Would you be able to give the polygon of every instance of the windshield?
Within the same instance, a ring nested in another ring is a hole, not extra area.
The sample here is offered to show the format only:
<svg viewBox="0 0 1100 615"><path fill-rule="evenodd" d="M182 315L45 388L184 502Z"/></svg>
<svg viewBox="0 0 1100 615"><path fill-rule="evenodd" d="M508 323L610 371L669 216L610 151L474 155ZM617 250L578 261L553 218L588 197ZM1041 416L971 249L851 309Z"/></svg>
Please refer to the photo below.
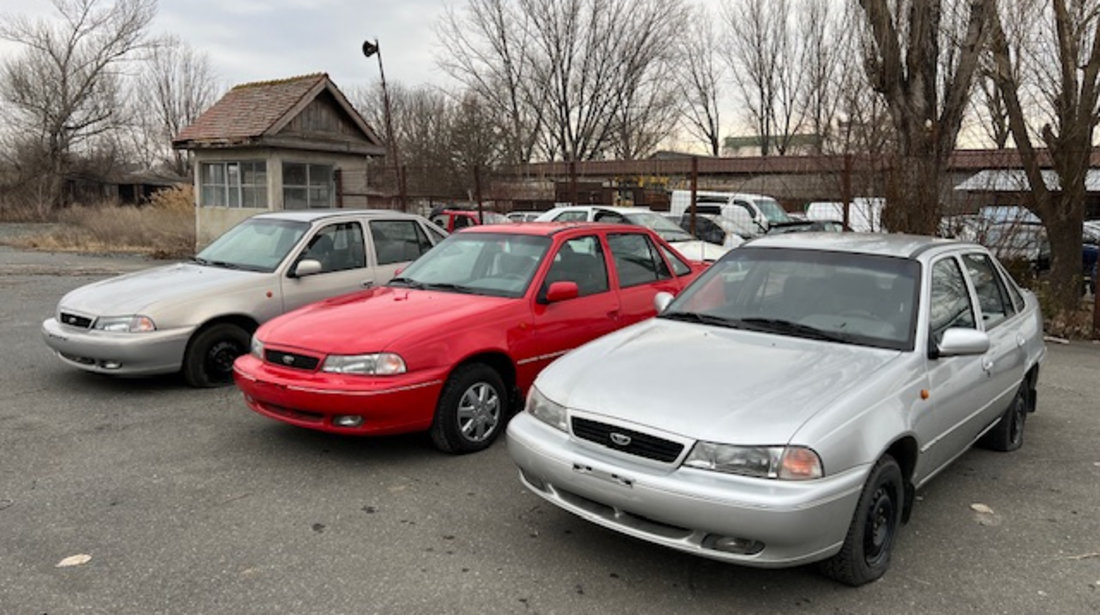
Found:
<svg viewBox="0 0 1100 615"><path fill-rule="evenodd" d="M754 200L755 205L762 211L767 220L771 223L778 223L791 221L785 210L774 199L768 198L758 198Z"/></svg>
<svg viewBox="0 0 1100 615"><path fill-rule="evenodd" d="M272 273L307 231L309 224L305 222L265 218L253 218L236 225L196 255L195 262L205 265Z"/></svg>
<svg viewBox="0 0 1100 615"><path fill-rule="evenodd" d="M511 222L506 216L497 212L489 211L483 211L481 215L483 224L498 224Z"/></svg>
<svg viewBox="0 0 1100 615"><path fill-rule="evenodd" d="M407 287L508 297L519 297L524 294L551 242L549 237L500 233L480 233L473 230L451 236L418 259L397 277L390 281L391 286Z"/></svg>
<svg viewBox="0 0 1100 615"><path fill-rule="evenodd" d="M884 256L805 250L743 247L733 251L712 266L662 313L661 317L792 336L902 350L912 350L920 265L912 260Z"/></svg>
<svg viewBox="0 0 1100 615"><path fill-rule="evenodd" d="M654 231L664 240L670 242L688 241L692 239L691 235L663 216L652 212L634 212L624 214L624 217L632 224L645 227Z"/></svg>

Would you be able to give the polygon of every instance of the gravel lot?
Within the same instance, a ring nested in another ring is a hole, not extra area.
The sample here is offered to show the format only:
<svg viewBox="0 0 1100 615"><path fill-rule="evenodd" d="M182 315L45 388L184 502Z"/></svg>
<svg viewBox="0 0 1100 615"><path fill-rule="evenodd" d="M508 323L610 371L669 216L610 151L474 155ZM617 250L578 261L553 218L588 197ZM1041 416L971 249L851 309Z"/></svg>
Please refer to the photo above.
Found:
<svg viewBox="0 0 1100 615"><path fill-rule="evenodd" d="M1039 410L1028 422L1024 448L1013 454L971 450L921 492L910 523L903 529L891 569L882 580L858 589L837 586L809 568L774 571L748 569L695 558L608 532L543 503L520 487L502 441L480 454L453 458L434 451L424 436L352 440L310 432L273 422L247 411L235 389L189 390L175 378L120 381L67 369L46 350L37 329L64 292L108 274L156 264L140 259L28 253L0 246L0 428L0 614L304 613L1100 613L1100 345L1050 345L1039 388ZM90 555L82 565L56 567L65 557Z"/></svg>

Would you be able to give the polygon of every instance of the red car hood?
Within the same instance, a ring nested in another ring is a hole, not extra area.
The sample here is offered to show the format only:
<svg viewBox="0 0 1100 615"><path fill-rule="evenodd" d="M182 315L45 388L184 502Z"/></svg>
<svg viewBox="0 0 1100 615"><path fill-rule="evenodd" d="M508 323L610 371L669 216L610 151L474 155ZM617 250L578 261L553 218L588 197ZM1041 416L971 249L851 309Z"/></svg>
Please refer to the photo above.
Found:
<svg viewBox="0 0 1100 615"><path fill-rule="evenodd" d="M490 311L497 307L512 304L520 299L387 287L342 296L309 305L276 318L261 326L255 335L267 345L289 346L326 354L350 354L391 350L396 341L411 335L430 337L446 336L455 332L458 326L483 322Z"/></svg>

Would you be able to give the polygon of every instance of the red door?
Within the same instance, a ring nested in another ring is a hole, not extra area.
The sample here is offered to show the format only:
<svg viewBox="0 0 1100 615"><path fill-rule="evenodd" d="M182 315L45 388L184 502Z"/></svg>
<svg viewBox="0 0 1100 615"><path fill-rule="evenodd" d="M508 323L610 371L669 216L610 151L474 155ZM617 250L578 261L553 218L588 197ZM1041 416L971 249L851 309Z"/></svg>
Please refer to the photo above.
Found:
<svg viewBox="0 0 1100 615"><path fill-rule="evenodd" d="M618 282L621 326L635 323L655 315L654 296L659 292L663 291L675 294L680 290L681 284L673 275L648 234L640 233L608 233L607 240Z"/></svg>

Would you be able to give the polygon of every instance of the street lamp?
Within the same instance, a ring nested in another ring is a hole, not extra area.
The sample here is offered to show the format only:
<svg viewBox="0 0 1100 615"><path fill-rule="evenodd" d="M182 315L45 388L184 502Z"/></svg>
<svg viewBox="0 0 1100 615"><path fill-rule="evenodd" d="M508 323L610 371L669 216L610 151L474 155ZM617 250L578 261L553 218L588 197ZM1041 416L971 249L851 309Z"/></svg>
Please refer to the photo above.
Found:
<svg viewBox="0 0 1100 615"><path fill-rule="evenodd" d="M377 38L373 42L368 40L363 42L362 51L365 57L377 56L384 102L384 117L387 139L389 143L399 195L401 210L406 212L407 206L403 173L400 168L397 145L392 124L392 112L390 100L386 83L380 47Z"/></svg>

